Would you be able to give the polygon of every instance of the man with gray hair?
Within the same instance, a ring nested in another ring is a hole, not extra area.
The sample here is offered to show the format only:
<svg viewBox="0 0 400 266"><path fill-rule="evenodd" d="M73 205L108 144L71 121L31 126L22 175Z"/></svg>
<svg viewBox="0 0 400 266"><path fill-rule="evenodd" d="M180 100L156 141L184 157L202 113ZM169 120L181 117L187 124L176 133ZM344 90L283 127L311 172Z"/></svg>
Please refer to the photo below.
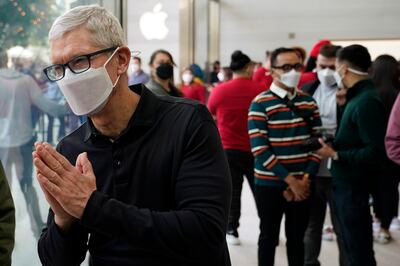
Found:
<svg viewBox="0 0 400 266"><path fill-rule="evenodd" d="M47 227L43 230L38 246L39 255L43 265L80 265L89 249L92 265L230 265L229 255L225 239L225 234L230 203L231 187L228 167L216 127L211 116L203 105L192 101L165 96L156 96L141 84L128 87L127 71L131 55L124 39L122 29L117 19L102 7L94 6L81 6L71 10L57 19L49 32L49 39L52 65L43 70L49 79L57 82L73 112L78 115L88 115L88 121L70 135L61 140L55 151L48 143L36 143L33 158L37 171L37 178L50 206Z"/></svg>

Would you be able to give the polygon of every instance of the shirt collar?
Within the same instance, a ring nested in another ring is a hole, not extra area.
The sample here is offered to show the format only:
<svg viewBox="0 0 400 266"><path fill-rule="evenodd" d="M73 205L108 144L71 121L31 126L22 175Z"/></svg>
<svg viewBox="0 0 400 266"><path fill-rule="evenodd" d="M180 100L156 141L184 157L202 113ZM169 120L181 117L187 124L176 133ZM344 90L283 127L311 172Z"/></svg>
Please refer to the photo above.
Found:
<svg viewBox="0 0 400 266"><path fill-rule="evenodd" d="M375 88L371 79L364 79L362 80L361 80L348 89L346 97L348 101L353 98L357 95L363 93L363 92L372 88Z"/></svg>
<svg viewBox="0 0 400 266"><path fill-rule="evenodd" d="M290 100L294 99L297 95L297 90L295 87L294 92L293 94L292 94L285 90L279 87L274 83L272 83L270 87L271 92L272 92L278 96L283 99L287 96L289 100Z"/></svg>
<svg viewBox="0 0 400 266"><path fill-rule="evenodd" d="M133 127L138 126L151 126L155 122L158 109L160 102L157 96L155 95L142 84L131 85L130 88L133 92L141 96L137 107L128 124L127 129L123 130L120 136L124 135L126 132L130 131ZM92 121L89 117L84 126L85 128L85 137L84 142L88 141L90 137L96 137L102 134L95 128Z"/></svg>

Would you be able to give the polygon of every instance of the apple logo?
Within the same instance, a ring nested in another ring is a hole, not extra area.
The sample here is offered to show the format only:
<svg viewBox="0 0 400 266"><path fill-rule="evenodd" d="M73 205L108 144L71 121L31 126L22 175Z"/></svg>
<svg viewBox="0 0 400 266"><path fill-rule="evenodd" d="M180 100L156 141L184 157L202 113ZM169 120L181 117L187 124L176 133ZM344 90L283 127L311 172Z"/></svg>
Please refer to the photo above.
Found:
<svg viewBox="0 0 400 266"><path fill-rule="evenodd" d="M139 24L140 29L144 37L148 40L154 40L152 39L162 40L166 37L169 31L165 24L165 22L168 16L166 12L161 11L162 7L161 3L154 5L153 12L146 12L140 17Z"/></svg>

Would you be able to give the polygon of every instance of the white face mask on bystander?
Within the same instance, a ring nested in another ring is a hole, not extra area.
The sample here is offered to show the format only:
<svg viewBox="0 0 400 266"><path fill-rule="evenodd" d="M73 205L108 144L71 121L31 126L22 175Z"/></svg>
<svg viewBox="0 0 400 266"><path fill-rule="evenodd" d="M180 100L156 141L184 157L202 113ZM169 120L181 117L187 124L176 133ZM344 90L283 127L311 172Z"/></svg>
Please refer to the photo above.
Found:
<svg viewBox="0 0 400 266"><path fill-rule="evenodd" d="M318 79L322 85L329 87L333 87L336 83L335 75L335 71L329 68L324 68L326 69L318 70L317 73Z"/></svg>

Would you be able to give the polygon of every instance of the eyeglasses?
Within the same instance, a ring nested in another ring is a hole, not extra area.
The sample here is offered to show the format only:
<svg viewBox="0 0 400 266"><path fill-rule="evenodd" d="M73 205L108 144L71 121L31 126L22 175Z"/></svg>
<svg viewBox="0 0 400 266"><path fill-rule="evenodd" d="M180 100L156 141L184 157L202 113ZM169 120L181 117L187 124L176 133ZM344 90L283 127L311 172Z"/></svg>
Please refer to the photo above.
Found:
<svg viewBox="0 0 400 266"><path fill-rule="evenodd" d="M273 66L271 67L277 69L281 69L285 72L288 72L292 70L293 69L297 71L302 71L304 66L302 64L298 63L296 64L292 64L294 65L289 64L285 64L281 66Z"/></svg>
<svg viewBox="0 0 400 266"><path fill-rule="evenodd" d="M112 47L106 49L100 50L89 54L78 56L72 59L64 64L57 64L46 67L43 71L47 77L51 81L57 81L63 79L65 75L66 66L74 73L77 74L82 73L88 70L91 66L91 58L100 54L113 51L118 47Z"/></svg>

